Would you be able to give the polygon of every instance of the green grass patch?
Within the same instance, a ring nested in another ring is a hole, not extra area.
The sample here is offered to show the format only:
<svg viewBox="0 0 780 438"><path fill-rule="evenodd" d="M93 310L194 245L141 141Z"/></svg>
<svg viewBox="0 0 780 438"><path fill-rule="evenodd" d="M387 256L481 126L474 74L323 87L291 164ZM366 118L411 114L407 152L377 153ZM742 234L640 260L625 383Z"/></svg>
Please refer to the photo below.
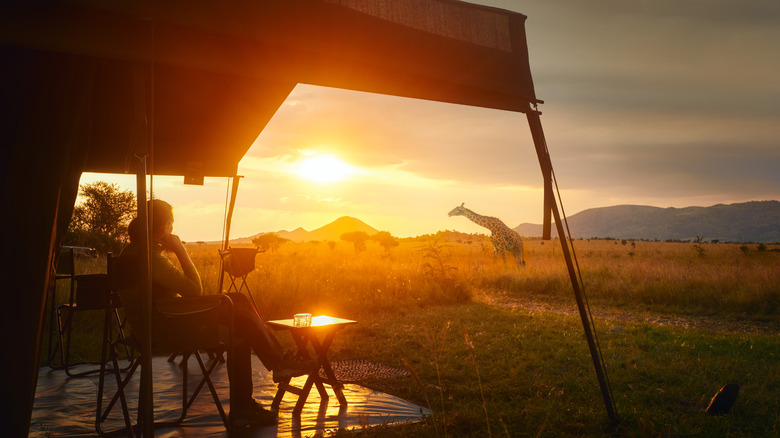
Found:
<svg viewBox="0 0 780 438"><path fill-rule="evenodd" d="M368 432L367 436L602 436L609 430L605 408L578 318L518 309L501 309L478 304L421 309L401 315L356 315L360 323L340 334L332 349L334 359L366 359L398 367L408 363L423 383L407 378L369 382L376 389L399 396L435 410L435 415L422 424L399 428L381 428ZM629 436L774 436L780 421L778 371L780 342L773 336L726 334L691 329L597 321L597 327L622 431ZM729 415L711 418L704 411L711 397L727 382L742 383L739 399ZM473 352L466 341L465 333L473 345ZM480 394L477 372L483 386Z"/></svg>

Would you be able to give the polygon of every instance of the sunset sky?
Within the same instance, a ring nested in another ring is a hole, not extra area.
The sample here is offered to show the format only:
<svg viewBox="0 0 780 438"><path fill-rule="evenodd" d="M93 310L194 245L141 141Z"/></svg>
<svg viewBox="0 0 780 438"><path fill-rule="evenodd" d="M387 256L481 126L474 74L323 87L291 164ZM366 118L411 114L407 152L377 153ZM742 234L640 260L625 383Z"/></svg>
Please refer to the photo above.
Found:
<svg viewBox="0 0 780 438"><path fill-rule="evenodd" d="M780 198L780 3L776 0L640 1L597 0L591 1L493 0L480 3L527 14L526 30L536 94L543 101L541 117L566 213L570 215L589 208L623 204L684 207ZM461 202L476 212L501 218L509 227L542 221L542 179L524 114L301 85L297 86L240 163L241 182L230 237L302 227L310 231L345 215L359 218L375 228L403 237L451 229L467 232L485 232L462 217L448 217L446 213ZM207 179L205 186L184 186L181 178L154 177L155 195L174 204L176 216L175 231L185 240L219 240L222 235L227 179ZM82 183L105 179L134 189L134 177L83 174Z"/></svg>

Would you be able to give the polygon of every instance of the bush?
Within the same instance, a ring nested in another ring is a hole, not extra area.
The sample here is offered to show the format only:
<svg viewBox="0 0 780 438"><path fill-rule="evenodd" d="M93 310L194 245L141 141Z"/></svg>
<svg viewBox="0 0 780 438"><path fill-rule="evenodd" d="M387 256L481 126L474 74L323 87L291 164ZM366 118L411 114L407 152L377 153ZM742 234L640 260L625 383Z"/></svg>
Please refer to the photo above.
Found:
<svg viewBox="0 0 780 438"><path fill-rule="evenodd" d="M119 252L127 242L127 226L135 214L136 206L135 196L132 191L120 189L118 185L101 181L90 184L81 184L79 191L79 197L77 201L65 240L66 245L95 247L100 253L113 252Z"/></svg>

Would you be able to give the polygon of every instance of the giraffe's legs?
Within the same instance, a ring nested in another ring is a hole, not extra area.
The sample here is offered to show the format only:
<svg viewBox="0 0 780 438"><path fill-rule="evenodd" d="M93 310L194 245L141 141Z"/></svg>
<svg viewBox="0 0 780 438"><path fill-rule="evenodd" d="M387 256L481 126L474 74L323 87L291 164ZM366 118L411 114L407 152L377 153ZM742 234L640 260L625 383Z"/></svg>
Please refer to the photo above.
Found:
<svg viewBox="0 0 780 438"><path fill-rule="evenodd" d="M523 253L521 248L518 252L518 250L513 251L513 257L518 270L525 267L525 261L523 257Z"/></svg>

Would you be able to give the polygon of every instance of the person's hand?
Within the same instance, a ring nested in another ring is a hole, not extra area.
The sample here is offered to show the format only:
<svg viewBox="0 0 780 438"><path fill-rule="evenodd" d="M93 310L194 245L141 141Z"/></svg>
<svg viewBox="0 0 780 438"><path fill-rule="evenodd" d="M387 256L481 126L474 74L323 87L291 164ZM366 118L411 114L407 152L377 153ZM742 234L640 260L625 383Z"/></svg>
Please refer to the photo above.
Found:
<svg viewBox="0 0 780 438"><path fill-rule="evenodd" d="M163 238L162 244L164 250L172 251L176 253L185 249L178 235L173 234L169 234Z"/></svg>

